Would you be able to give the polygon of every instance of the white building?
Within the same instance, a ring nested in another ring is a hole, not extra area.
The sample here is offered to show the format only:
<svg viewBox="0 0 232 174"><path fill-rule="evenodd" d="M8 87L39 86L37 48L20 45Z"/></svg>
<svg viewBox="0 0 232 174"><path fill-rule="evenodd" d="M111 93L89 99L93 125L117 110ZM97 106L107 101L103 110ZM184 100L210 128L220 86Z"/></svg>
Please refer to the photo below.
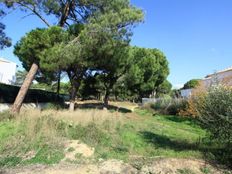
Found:
<svg viewBox="0 0 232 174"><path fill-rule="evenodd" d="M192 94L192 90L194 89L183 89L179 91L181 92L180 93L181 97L185 98L189 98Z"/></svg>
<svg viewBox="0 0 232 174"><path fill-rule="evenodd" d="M208 75L203 79L199 82L201 83L205 86L202 86L207 89L208 88L213 85L221 84L232 87L232 67L216 72L213 74ZM181 97L185 98L189 98L192 95L193 89L182 89L181 91L180 89Z"/></svg>
<svg viewBox="0 0 232 174"><path fill-rule="evenodd" d="M206 88L212 85L217 84L223 84L227 86L232 86L232 67L225 69L221 71L219 71L213 74L207 75L202 81L204 85Z"/></svg>
<svg viewBox="0 0 232 174"><path fill-rule="evenodd" d="M16 72L17 64L15 63L2 58L0 58L0 83L9 84L14 84L16 80Z"/></svg>

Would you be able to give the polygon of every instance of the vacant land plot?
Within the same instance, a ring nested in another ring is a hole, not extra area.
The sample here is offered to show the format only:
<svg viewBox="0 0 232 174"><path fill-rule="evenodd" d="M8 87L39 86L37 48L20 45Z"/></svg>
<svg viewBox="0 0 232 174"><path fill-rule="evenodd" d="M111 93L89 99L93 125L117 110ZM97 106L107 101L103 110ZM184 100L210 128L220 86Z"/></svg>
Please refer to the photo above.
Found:
<svg viewBox="0 0 232 174"><path fill-rule="evenodd" d="M83 165L94 165L99 171L99 166L111 159L121 160L139 171L151 170L158 162L154 163L154 161L164 160L163 164L164 168L172 168L172 171L182 173L193 169L189 169L192 159L192 166L195 166L199 172L205 165L206 169L202 170L203 174L208 168L208 163L203 161L208 148L206 143L202 143L206 136L206 132L200 128L196 121L189 118L173 116L155 115L149 111L137 108L133 104L127 108L124 102L124 106L127 112L117 109L104 110L96 108L78 109L72 113L66 111L44 110L46 111L30 110L24 110L16 119L8 119L7 113L1 114L0 131L0 164L1 168L7 168L15 166L25 166L39 164L45 165L63 163ZM216 169L209 165L210 170L216 172ZM174 171L173 165L176 166Z"/></svg>

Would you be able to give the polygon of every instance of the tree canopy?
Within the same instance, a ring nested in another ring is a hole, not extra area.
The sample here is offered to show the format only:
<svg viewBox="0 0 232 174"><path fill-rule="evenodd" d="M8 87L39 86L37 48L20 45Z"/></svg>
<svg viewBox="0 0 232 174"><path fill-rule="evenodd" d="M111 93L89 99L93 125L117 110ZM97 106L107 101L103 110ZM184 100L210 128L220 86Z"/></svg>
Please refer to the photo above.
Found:
<svg viewBox="0 0 232 174"><path fill-rule="evenodd" d="M133 62L130 68L129 68L125 78L126 80L126 85L129 87L127 88L133 92L131 93L137 93L141 99L143 97L148 97L154 93L155 93L160 84L164 82L167 77L169 73L168 63L166 58L164 54L160 51L157 49L148 49L142 48L134 47L131 49L133 58Z"/></svg>
<svg viewBox="0 0 232 174"><path fill-rule="evenodd" d="M30 72L30 67L37 64L38 68L34 67L34 75L37 71L36 78L42 82L49 81L51 82L64 72L68 75L70 83L70 109L73 110L77 93L85 95L89 92L96 95L104 95L104 102L107 106L110 94L114 93L115 95L132 96L137 99L144 97L148 97L157 93L168 93L171 87L170 83L166 81L169 72L167 59L163 53L157 49L148 49L130 46L131 37L133 34L133 28L138 24L143 21L143 11L131 5L129 0L87 0L83 1L67 0L62 1L58 0L54 1L44 0L40 1L32 0L4 0L5 4L9 7L19 7L31 11L41 19L49 28L35 29L28 33L16 44L14 52L22 62L25 69ZM56 16L58 26L51 26L46 19L47 15L52 15Z"/></svg>
<svg viewBox="0 0 232 174"><path fill-rule="evenodd" d="M195 88L199 85L200 81L199 79L194 79L190 80L184 84L183 90L184 89L188 89Z"/></svg>

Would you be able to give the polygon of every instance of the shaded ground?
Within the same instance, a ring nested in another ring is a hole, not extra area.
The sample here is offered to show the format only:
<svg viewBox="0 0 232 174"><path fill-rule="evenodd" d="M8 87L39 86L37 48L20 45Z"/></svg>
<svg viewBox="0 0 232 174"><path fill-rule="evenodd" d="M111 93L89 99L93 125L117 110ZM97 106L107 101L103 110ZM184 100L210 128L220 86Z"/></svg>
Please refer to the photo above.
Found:
<svg viewBox="0 0 232 174"><path fill-rule="evenodd" d="M109 102L109 104L108 109L110 110L119 112L124 113L130 113L134 111L134 110L137 106L137 104L133 104L124 102ZM80 101L76 102L76 106L74 106L78 109L100 109L100 110L104 108L104 104L102 102L93 100L88 100L90 101Z"/></svg>

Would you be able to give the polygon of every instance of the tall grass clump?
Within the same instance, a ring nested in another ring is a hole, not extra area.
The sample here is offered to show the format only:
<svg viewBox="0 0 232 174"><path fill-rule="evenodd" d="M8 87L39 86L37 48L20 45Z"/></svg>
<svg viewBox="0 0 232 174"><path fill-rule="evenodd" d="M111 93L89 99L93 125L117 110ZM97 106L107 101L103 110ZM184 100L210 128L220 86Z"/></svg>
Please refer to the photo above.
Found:
<svg viewBox="0 0 232 174"><path fill-rule="evenodd" d="M217 85L210 88L204 95L200 97L200 100L195 99L195 104L198 116L202 126L210 133L210 137L213 143L217 145L218 149L215 153L219 158L220 161L227 164L231 165L232 166L231 160L232 162L232 88L230 87L226 87L221 85Z"/></svg>
<svg viewBox="0 0 232 174"><path fill-rule="evenodd" d="M0 112L0 122L3 121L8 120L10 120L15 117L8 111L3 111L5 112Z"/></svg>
<svg viewBox="0 0 232 174"><path fill-rule="evenodd" d="M53 164L59 162L63 157L63 150L62 137L58 133L54 119L48 115L42 116L36 116L27 114L29 115L19 115L16 118L8 120L2 120L0 123L0 137L2 137L0 147L0 167L7 166L12 166L20 164L33 164L37 163L44 164ZM6 112L6 117L8 115Z"/></svg>

